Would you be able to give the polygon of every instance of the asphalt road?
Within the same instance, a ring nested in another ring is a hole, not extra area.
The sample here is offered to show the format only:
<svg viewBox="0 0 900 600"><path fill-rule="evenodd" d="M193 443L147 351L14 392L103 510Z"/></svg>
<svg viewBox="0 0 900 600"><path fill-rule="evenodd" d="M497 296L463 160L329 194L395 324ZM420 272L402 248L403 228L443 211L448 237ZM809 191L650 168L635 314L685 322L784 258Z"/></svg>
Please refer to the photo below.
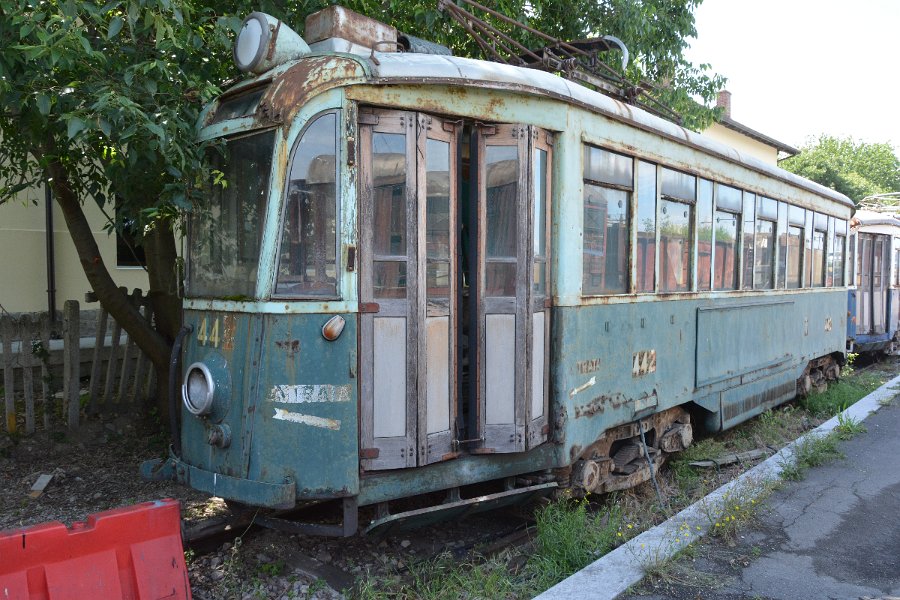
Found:
<svg viewBox="0 0 900 600"><path fill-rule="evenodd" d="M662 570L663 577L644 581L634 587L637 592L620 596L632 600L684 599L723 600L751 599L802 600L881 598L900 597L900 434L900 407L886 407L869 416L864 422L867 431L839 445L846 458L810 470L802 481L787 483L767 500L756 521L731 542L709 537L688 555Z"/></svg>

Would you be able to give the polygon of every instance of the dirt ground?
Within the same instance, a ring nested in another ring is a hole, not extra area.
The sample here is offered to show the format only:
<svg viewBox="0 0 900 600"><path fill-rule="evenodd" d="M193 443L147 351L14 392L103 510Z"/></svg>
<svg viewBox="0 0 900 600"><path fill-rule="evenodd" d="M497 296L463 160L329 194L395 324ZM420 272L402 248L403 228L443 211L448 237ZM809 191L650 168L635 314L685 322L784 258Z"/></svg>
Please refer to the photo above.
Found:
<svg viewBox="0 0 900 600"><path fill-rule="evenodd" d="M40 432L26 438L13 438L0 432L0 531L56 520L69 525L97 512L161 498L179 499L186 528L205 518L225 514L228 510L221 498L212 498L172 482L146 482L137 473L141 461L165 455L166 439L153 428L121 417L113 421L86 420L81 430L74 433L63 430ZM237 542L227 541L215 548L186 552L193 595L197 599L246 599L341 598L340 591L367 580L404 572L411 563L447 552L463 552L477 542L506 534L522 522L514 518L496 514L483 517L474 516L459 523L447 523L406 534L380 539L358 536L349 540L300 536L256 528L243 532ZM38 498L28 496L32 486L42 474L53 475L50 482Z"/></svg>

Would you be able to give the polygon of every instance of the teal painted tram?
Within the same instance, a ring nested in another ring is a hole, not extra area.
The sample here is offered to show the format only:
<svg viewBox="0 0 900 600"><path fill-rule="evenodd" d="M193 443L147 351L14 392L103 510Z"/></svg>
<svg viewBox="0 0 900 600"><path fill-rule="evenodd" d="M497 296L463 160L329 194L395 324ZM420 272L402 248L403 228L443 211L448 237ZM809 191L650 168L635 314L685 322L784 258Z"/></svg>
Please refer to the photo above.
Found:
<svg viewBox="0 0 900 600"><path fill-rule="evenodd" d="M334 6L308 17L303 40L284 24L258 12L247 18L235 47L236 62L249 75L204 110L202 138L223 141L228 150L216 165L229 185L214 187L190 217L183 333L175 354L185 365L178 441L169 460L144 466L148 477L168 477L230 501L269 508L332 500L343 505L343 524L309 525L303 531L346 536L356 532L359 507L376 507L369 530L438 519L566 489L575 494L616 490L646 481L667 456L690 445L695 429L725 430L838 374L846 343L848 198L552 73L437 53L399 52L397 30ZM433 506L398 512L396 501L414 496L437 498Z"/></svg>

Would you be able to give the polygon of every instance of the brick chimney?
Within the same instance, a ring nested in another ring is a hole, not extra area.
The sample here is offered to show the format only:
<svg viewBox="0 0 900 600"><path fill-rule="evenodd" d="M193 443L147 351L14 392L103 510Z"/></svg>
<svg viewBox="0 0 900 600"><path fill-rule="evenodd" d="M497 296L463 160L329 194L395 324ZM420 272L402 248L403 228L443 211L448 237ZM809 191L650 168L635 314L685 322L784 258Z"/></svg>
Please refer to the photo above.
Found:
<svg viewBox="0 0 900 600"><path fill-rule="evenodd" d="M730 118L731 116L731 99L732 93L726 90L722 90L718 92L716 104L717 107L723 107L723 116Z"/></svg>

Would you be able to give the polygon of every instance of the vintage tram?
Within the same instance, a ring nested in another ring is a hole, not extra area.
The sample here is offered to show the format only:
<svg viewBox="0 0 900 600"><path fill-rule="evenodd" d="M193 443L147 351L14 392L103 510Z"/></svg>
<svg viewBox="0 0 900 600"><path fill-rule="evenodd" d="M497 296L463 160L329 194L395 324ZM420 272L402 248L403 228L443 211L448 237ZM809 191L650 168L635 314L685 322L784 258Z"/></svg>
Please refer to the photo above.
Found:
<svg viewBox="0 0 900 600"><path fill-rule="evenodd" d="M186 337L174 348L185 364L180 433L170 459L144 466L147 477L168 477L233 502L280 508L308 501L342 501L344 522L333 527L309 525L308 532L348 535L356 531L359 506L378 507L372 530L495 506L567 487L577 493L610 491L646 481L667 455L691 444L693 428L726 429L806 390L811 382L835 376L845 351L847 226L854 206L846 197L549 72L451 56L429 45L413 45L436 53L398 52L397 30L334 6L307 18L304 41L284 24L258 12L248 17L234 47L237 65L251 74L204 110L202 138L224 142L227 152L216 164L227 185L212 185L203 204L190 215L184 318ZM421 495L440 498L433 506L398 512L396 500Z"/></svg>

